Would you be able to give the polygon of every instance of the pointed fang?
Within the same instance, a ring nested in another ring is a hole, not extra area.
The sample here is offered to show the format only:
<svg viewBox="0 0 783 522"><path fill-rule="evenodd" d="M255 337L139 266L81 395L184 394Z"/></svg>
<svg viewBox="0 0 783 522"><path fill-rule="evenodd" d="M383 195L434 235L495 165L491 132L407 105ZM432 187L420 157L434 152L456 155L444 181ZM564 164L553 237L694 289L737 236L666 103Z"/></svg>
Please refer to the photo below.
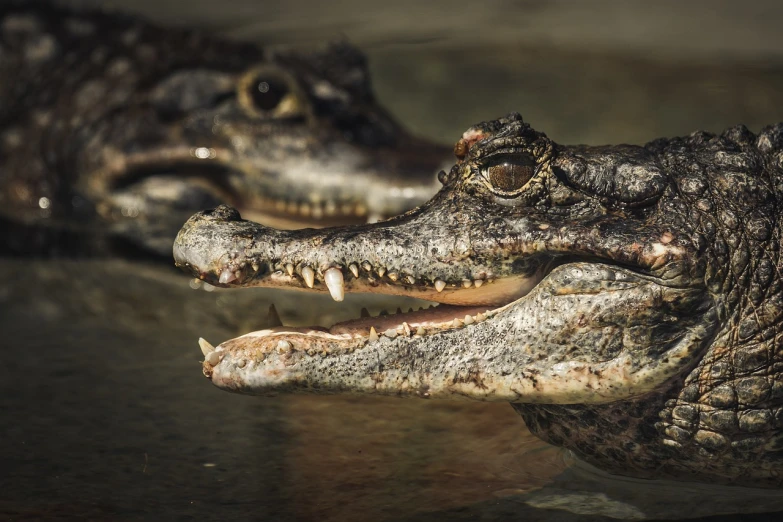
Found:
<svg viewBox="0 0 783 522"><path fill-rule="evenodd" d="M341 302L344 298L344 283L342 271L337 268L329 268L324 275L324 280L334 301Z"/></svg>
<svg viewBox="0 0 783 522"><path fill-rule="evenodd" d="M377 333L374 327L371 327L369 335L369 341L377 341L379 338Z"/></svg>
<svg viewBox="0 0 783 522"><path fill-rule="evenodd" d="M219 284L227 284L231 282L236 279L235 275L230 269L226 268L221 272L219 279Z"/></svg>
<svg viewBox="0 0 783 522"><path fill-rule="evenodd" d="M314 272L312 268L306 266L306 267L302 268L301 273L302 277L309 288L313 288L314 284Z"/></svg>
<svg viewBox="0 0 783 522"><path fill-rule="evenodd" d="M445 288L446 284L444 281L440 280L436 280L434 284L435 288L437 291L438 292L443 292L441 291Z"/></svg>
<svg viewBox="0 0 783 522"><path fill-rule="evenodd" d="M203 338L199 338L198 343L203 354L206 357L209 353L214 352L215 348L207 341Z"/></svg>
<svg viewBox="0 0 783 522"><path fill-rule="evenodd" d="M355 278L358 278L359 276L359 271L358 266L354 263L353 263L349 265L349 269Z"/></svg>

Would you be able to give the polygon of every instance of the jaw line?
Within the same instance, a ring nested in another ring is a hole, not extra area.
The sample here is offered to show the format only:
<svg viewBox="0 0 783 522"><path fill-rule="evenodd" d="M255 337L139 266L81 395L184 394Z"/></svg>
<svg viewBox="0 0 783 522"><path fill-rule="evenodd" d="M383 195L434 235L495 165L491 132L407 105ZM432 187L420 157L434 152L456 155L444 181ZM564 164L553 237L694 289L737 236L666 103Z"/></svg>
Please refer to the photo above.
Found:
<svg viewBox="0 0 783 522"><path fill-rule="evenodd" d="M490 290L494 296L504 296L496 303L479 303L463 302L459 305L445 304L453 299L439 294L415 295L411 293L380 291L373 292L435 301L440 305L427 309L390 315L360 318L334 324L326 331L318 327L293 327L279 326L248 333L220 344L215 350L219 352L233 350L237 345L248 348L266 345L262 352L274 350L285 342L294 350L309 351L313 342L330 345L326 352L360 349L372 340L373 330L377 336L398 337L423 337L437 334L487 320L523 301L546 277L548 271L543 266L535 275L528 277L511 277L499 279L489 285L501 288L501 292ZM204 372L211 374L212 365L205 359ZM463 289L455 289L452 295L469 292Z"/></svg>

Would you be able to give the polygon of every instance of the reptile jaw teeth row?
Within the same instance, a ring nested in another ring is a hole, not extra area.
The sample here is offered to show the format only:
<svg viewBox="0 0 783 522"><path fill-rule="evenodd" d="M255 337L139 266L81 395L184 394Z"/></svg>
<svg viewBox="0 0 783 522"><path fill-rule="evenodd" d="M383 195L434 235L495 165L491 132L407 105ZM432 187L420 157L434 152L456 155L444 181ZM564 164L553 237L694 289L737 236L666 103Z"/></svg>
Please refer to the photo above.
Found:
<svg viewBox="0 0 783 522"><path fill-rule="evenodd" d="M334 266L327 269L323 274L323 280L335 301L342 301L344 297L344 279L342 266ZM432 284L436 291L440 293L448 286L452 286L456 289L474 287L479 288L486 282L493 281L477 278L475 279L464 279L450 285L445 280L435 279ZM392 283L402 282L411 285L416 285L417 279L412 275L407 275L395 270L388 270L384 267L380 267L375 270L379 280L385 276ZM347 265L349 272L356 279L361 279L360 269L371 274L374 270L368 261L360 264L353 262ZM309 288L313 288L316 273L310 266L304 266L300 271L301 276ZM293 276L295 266L291 263L286 263L284 267L289 276ZM377 280L370 275L365 276L371 283ZM421 278L420 283L428 284Z"/></svg>
<svg viewBox="0 0 783 522"><path fill-rule="evenodd" d="M360 267L366 274L365 278L372 283L385 277L391 283L401 283L411 285L419 284L424 286L431 285L424 279L418 279L412 275L396 270L390 270L382 266L374 270L377 278L373 274L373 268L369 262L365 261L360 264L353 262L347 265L348 271L356 279L361 279ZM343 301L345 292L343 266L337 265L325 270L320 278L325 283L334 301ZM299 269L291 262L275 263L277 273L285 273L290 277L299 276L308 288L314 288L317 273L311 266L303 265ZM437 277L431 284L434 289L439 293L448 287L455 289L468 289L472 287L479 288L485 283L491 283L492 279L464 279L449 283ZM248 265L244 262L236 267L233 263L225 266L218 272L218 280L220 284L229 284L234 281L241 279L242 275L241 269ZM258 272L260 268L260 260L254 259L249 261L254 273Z"/></svg>
<svg viewBox="0 0 783 522"><path fill-rule="evenodd" d="M368 333L359 334L365 344L378 342L384 337L389 339L422 337L428 334L457 328L461 328L480 323L493 316L498 310L488 310L484 312L479 312L474 315L467 314L462 318L456 317L450 321L446 320L434 325L423 325L411 326L407 321L402 321L399 325L391 326L379 332L374 326L370 326ZM274 345L271 352L289 358L294 351L299 351L311 356L318 354L328 355L333 352L326 350L314 350L305 346L296 346L296 341L291 339L279 339ZM210 367L215 367L222 361L225 354L221 346L215 347L203 338L199 338L198 343L204 357L204 364ZM282 327L284 326L274 306L272 304L269 309L269 323L268 328ZM238 359L234 364L241 369L245 367L248 359ZM259 353L255 354L259 362L263 361L270 353ZM353 351L359 347L355 346L334 353L338 354ZM362 318L372 317L366 309L362 309ZM389 315L382 312L378 317ZM436 305L432 305L428 308L438 307ZM397 313L402 313L398 308Z"/></svg>
<svg viewBox="0 0 783 522"><path fill-rule="evenodd" d="M368 208L364 203L358 202L347 202L339 205L333 201L323 202L301 202L270 198L262 198L259 202L260 208L273 209L280 213L292 215L299 215L319 219L325 216L352 216L361 218L368 216Z"/></svg>

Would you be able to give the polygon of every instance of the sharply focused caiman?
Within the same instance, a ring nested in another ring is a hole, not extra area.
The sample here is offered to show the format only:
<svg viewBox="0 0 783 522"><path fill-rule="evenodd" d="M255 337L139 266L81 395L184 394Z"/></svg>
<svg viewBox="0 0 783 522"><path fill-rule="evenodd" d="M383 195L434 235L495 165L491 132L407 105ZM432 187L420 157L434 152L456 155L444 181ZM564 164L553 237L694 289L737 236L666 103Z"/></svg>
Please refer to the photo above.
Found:
<svg viewBox="0 0 783 522"><path fill-rule="evenodd" d="M286 228L365 222L395 215L426 201L437 191L436 171L449 160L449 149L409 135L373 98L365 56L348 44L338 43L323 51L309 53L277 52L252 44L228 41L198 31L158 26L128 15L96 11L73 11L50 3L13 1L0 4L0 226L4 229L0 252L44 252L54 249L81 251L111 249L115 243L130 244L167 255L179 227L193 212L228 202L260 222Z"/></svg>
<svg viewBox="0 0 783 522"><path fill-rule="evenodd" d="M194 215L179 232L173 252L177 265L208 282L224 286L274 286L328 291L339 302L345 290L413 296L443 304L432 309L341 322L328 329L278 326L224 342L215 348L202 340L204 374L218 387L241 393L293 392L381 394L512 402L533 433L612 473L770 487L783 487L783 293L780 256L783 195L783 124L766 127L758 135L739 125L717 135L699 131L687 137L655 140L643 146L561 146L513 115L469 128L454 148L458 162L439 177L444 186L431 201L405 214L380 223L315 230L280 231L242 220L237 210L224 206Z"/></svg>

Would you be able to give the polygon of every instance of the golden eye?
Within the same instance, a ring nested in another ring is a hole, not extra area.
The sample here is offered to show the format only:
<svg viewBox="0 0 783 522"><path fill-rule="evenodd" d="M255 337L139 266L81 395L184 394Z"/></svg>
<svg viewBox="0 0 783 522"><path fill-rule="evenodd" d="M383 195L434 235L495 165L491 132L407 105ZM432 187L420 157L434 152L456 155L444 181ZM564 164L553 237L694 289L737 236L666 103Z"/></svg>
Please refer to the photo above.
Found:
<svg viewBox="0 0 783 522"><path fill-rule="evenodd" d="M308 104L300 86L295 78L274 66L260 66L245 73L239 83L237 94L241 105L245 107L247 111L254 115L266 118L298 118L306 116L308 112Z"/></svg>
<svg viewBox="0 0 783 522"><path fill-rule="evenodd" d="M494 191L501 195L513 195L525 186L534 175L536 166L535 162L531 156L524 154L510 154L494 158L482 169L482 173L489 183Z"/></svg>

